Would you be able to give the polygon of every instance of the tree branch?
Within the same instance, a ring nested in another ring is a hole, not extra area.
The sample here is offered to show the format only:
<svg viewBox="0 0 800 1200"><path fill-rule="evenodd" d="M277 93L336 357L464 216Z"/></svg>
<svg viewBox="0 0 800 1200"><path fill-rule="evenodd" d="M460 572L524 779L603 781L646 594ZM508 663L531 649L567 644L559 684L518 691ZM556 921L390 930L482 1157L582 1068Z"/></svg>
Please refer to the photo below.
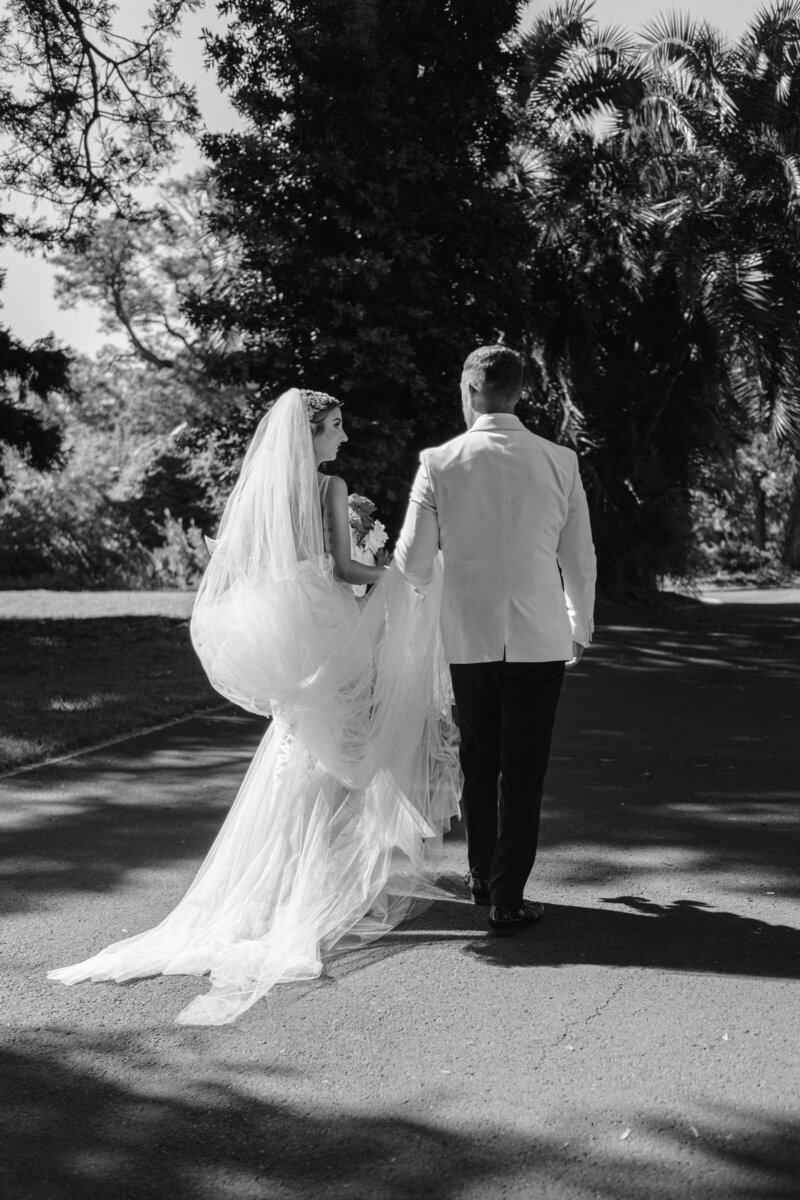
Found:
<svg viewBox="0 0 800 1200"><path fill-rule="evenodd" d="M158 355L147 346L139 337L136 332L131 318L126 308L120 284L113 282L110 291L113 308L115 313L137 354L145 361L158 368L170 368L174 366L174 359L167 359Z"/></svg>

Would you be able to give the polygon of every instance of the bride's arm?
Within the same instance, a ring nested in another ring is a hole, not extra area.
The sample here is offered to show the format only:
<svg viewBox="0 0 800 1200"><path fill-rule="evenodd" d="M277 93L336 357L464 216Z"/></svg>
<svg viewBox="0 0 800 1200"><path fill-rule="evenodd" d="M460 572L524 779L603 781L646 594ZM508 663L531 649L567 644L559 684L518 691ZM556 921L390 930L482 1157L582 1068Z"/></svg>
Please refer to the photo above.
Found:
<svg viewBox="0 0 800 1200"><path fill-rule="evenodd" d="M343 479L334 476L330 478L326 491L323 513L323 524L326 550L331 554L334 564L334 577L349 584L372 584L382 577L385 568L367 565L354 560L351 555L351 545L347 487Z"/></svg>

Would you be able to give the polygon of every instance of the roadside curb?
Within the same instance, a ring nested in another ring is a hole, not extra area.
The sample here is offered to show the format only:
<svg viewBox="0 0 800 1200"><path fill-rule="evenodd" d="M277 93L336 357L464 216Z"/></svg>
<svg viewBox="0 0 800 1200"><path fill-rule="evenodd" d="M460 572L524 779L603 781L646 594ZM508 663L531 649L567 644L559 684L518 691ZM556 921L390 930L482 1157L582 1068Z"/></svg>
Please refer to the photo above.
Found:
<svg viewBox="0 0 800 1200"><path fill-rule="evenodd" d="M138 737L144 736L168 729L202 716L221 712L233 708L228 702L195 710L187 714L155 725L142 727L71 752L0 772L0 784L7 779L55 765L105 749Z"/></svg>

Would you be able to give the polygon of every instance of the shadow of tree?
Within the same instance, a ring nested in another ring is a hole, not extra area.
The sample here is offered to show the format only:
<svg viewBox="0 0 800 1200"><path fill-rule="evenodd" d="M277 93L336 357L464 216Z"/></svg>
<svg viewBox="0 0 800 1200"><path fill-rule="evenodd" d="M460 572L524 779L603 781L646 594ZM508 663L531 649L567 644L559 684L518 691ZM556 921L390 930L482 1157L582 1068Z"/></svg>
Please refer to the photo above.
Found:
<svg viewBox="0 0 800 1200"><path fill-rule="evenodd" d="M509 938L494 938L487 933L487 909L474 906L464 896L466 888L453 878L438 879L439 888L458 898L435 900L396 930L368 947L330 957L321 980L297 986L299 995L317 987L330 985L357 971L420 946L441 943L461 943L462 952L482 963L505 968L587 965L702 974L784 979L800 979L800 929L712 909L698 900L681 899L663 906L641 897L602 898L606 908L548 903L544 918L533 927Z"/></svg>
<svg viewBox="0 0 800 1200"><path fill-rule="evenodd" d="M646 878L664 873L685 894L695 894L701 874L739 874L741 889L753 888L754 878L770 877L769 886L788 895L798 893L796 864L800 859L800 799L793 728L800 663L800 606L693 606L680 611L607 609L595 645L565 686L547 787L539 865L549 880L566 885L628 886L631 870ZM37 906L51 893L106 891L136 868L201 859L235 794L263 727L243 714L198 719L160 734L4 781L1 858L11 877L7 907ZM450 840L464 836L457 826Z"/></svg>
<svg viewBox="0 0 800 1200"><path fill-rule="evenodd" d="M505 1130L485 1122L456 1130L441 1120L411 1118L391 1109L371 1112L320 1102L280 1102L270 1096L273 1065L243 1063L222 1081L212 1054L178 1081L136 1041L46 1031L0 1054L5 1087L0 1098L0 1127L3 1148L0 1177L4 1195L15 1200L149 1200L160 1195L175 1200L237 1200L241 1197L368 1197L372 1200L453 1200L466 1194L509 1197L568 1196L573 1200L675 1200L675 1196L711 1200L788 1200L796 1195L800 1125L776 1114L719 1106L698 1116L692 1133L678 1117L645 1111L625 1143L616 1134L592 1146L587 1134L591 1119L577 1106L560 1121L557 1132Z"/></svg>
<svg viewBox="0 0 800 1200"><path fill-rule="evenodd" d="M197 717L186 723L95 752L0 781L3 805L0 827L0 870L5 877L0 906L6 912L34 908L55 892L107 892L136 869L186 861L195 867L209 848L230 807L250 759L264 731L264 721L233 710Z"/></svg>
<svg viewBox="0 0 800 1200"><path fill-rule="evenodd" d="M129 874L146 864L173 863L185 860L195 866L211 844L228 810L228 804L208 805L188 819L181 806L123 805L100 803L83 806L62 819L40 826L17 831L3 837L0 857L7 859L9 869L0 898L0 910L7 912L36 907L42 897L63 892L108 893Z"/></svg>
<svg viewBox="0 0 800 1200"><path fill-rule="evenodd" d="M153 1200L240 1200L241 1196L457 1200L469 1196L617 1200L797 1200L800 1123L751 1105L708 1108L694 1132L674 1114L643 1111L627 1140L588 1137L592 1120L577 1100L556 1126L503 1128L484 1121L450 1127L439 1113L384 1105L368 1112L305 1093L283 1064L250 1054L252 1043L242 1042L241 1062L229 1061L239 1031L213 1031L228 1057L204 1031L110 1036L46 1028L17 1033L0 1060L0 1189L13 1200ZM787 893L798 862L795 721L800 609L609 614L589 660L567 681L544 817L541 869L563 883L603 880L599 904L548 904L545 920L520 938L487 939L485 910L469 905L463 885L448 877L440 881L444 897L382 942L331 961L322 980L296 988L332 987L347 974L423 943L450 941L490 968L561 967L575 964L786 979L800 975L799 930L737 915L704 903L705 872L778 873ZM56 898L112 889L131 871L178 862L192 871L218 829L261 731L242 717L210 718L5 782L1 859L12 884L8 908L44 905ZM669 875L671 903L656 904L627 883L633 863L639 876Z"/></svg>
<svg viewBox="0 0 800 1200"><path fill-rule="evenodd" d="M609 884L634 872L645 876L668 875L680 887L695 887L699 876L738 878L740 890L752 890L759 875L772 878L768 886L786 895L799 895L796 864L800 857L800 792L794 735L797 687L800 676L800 605L698 606L679 611L607 611L596 640L578 670L568 675L558 719L543 816L541 859L549 876L566 885Z"/></svg>
<svg viewBox="0 0 800 1200"><path fill-rule="evenodd" d="M711 909L701 902L683 899L662 907L641 897L604 898L604 905L623 906L625 910L548 904L544 919L529 931L510 938L482 937L465 945L465 951L479 960L501 967L533 967L581 964L772 978L800 978L800 930Z"/></svg>

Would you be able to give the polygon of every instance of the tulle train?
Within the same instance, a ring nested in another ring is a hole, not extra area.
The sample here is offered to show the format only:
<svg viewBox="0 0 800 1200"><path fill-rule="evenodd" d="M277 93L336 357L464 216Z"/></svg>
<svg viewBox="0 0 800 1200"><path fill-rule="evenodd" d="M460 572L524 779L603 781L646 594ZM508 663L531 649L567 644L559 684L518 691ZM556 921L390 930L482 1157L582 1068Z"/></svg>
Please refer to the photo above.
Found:
<svg viewBox="0 0 800 1200"><path fill-rule="evenodd" d="M211 990L192 1001L176 1018L180 1024L211 1025L230 1023L279 983L317 977L326 953L362 945L399 925L419 897L430 894L429 870L444 830L457 809L458 772L446 674L437 637L440 570L431 593L423 600L393 568L359 609L348 590L311 572L295 586L294 639L280 638L285 652L279 671L260 669L275 635L262 627L279 619L291 626L291 610L274 606L265 616L264 595L253 592L250 606L237 596L235 623L222 602L196 612L195 641L210 675L225 679L225 692L254 710L275 713L216 841L184 898L158 927L111 945L83 963L50 972L50 978L69 984L89 979L122 981L157 974L210 974Z"/></svg>

